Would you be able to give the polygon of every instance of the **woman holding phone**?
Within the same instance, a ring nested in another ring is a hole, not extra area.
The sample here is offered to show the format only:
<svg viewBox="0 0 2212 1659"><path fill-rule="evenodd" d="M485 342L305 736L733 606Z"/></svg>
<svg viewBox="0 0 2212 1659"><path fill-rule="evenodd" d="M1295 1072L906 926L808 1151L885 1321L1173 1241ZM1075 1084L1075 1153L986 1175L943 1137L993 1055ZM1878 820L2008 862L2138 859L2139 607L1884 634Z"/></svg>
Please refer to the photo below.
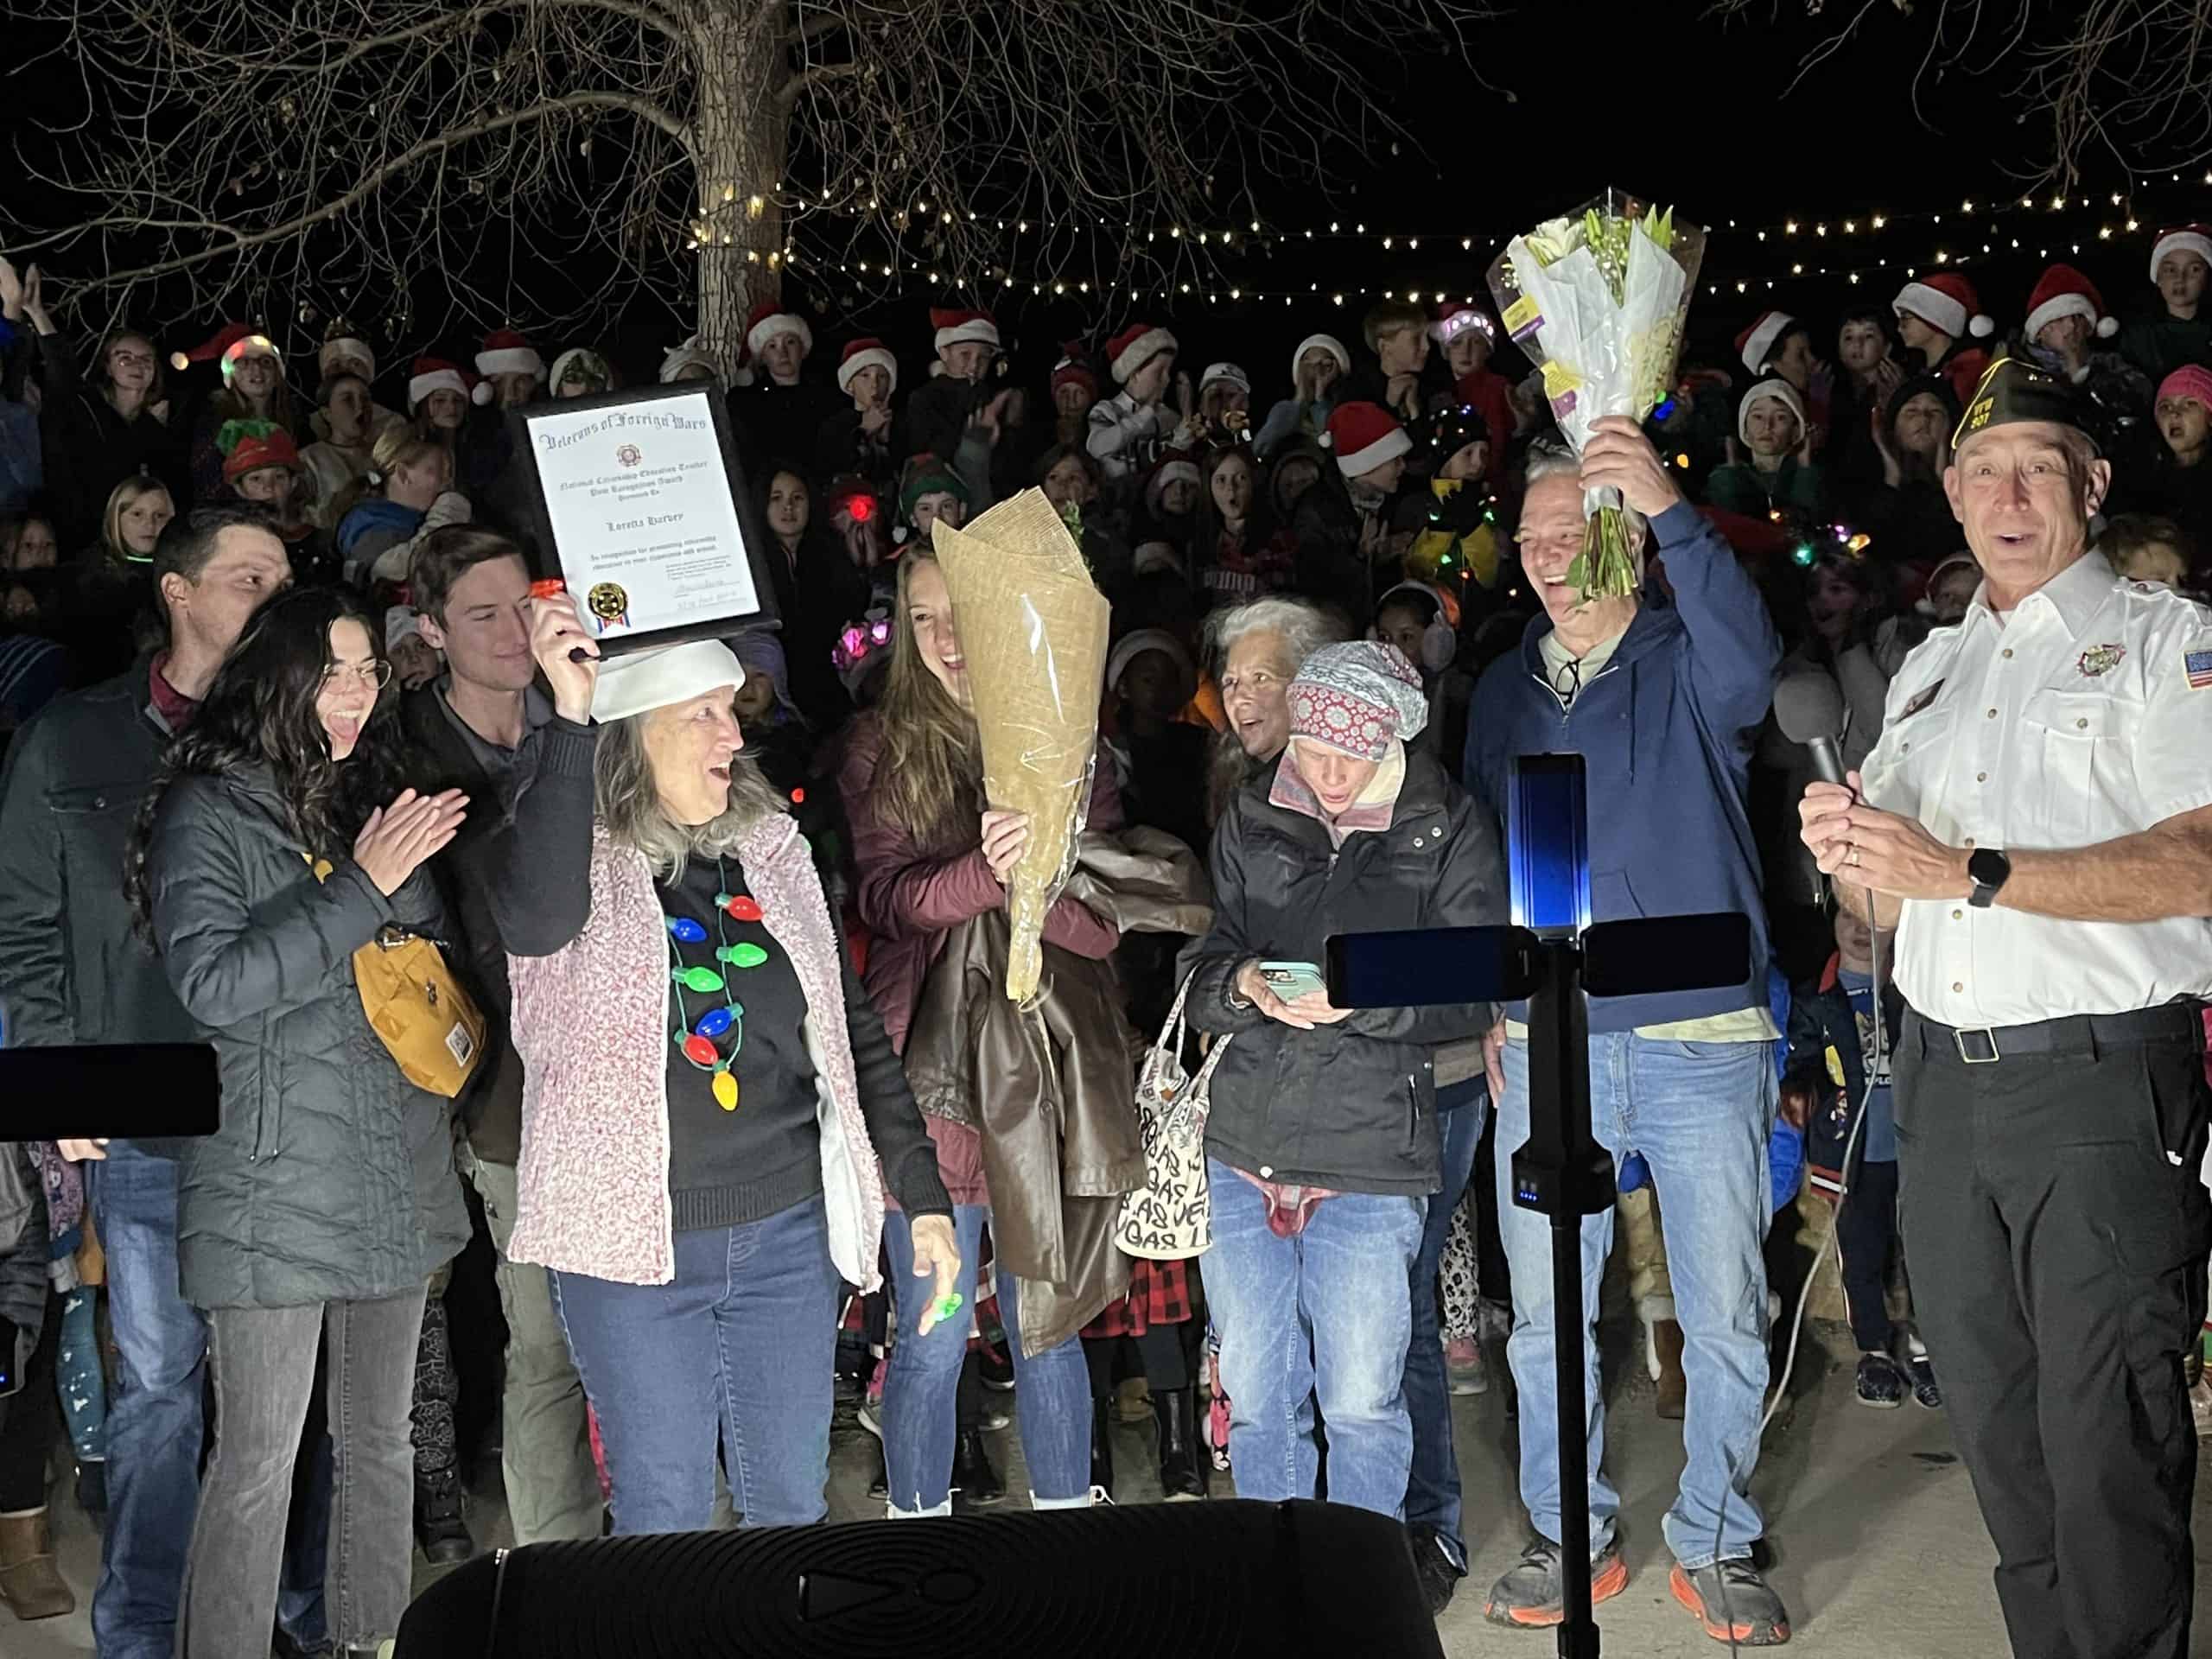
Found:
<svg viewBox="0 0 2212 1659"><path fill-rule="evenodd" d="M1316 1496L1315 1408L1328 1427L1330 1499L1395 1516L1405 1500L1414 1438L1402 1386L1411 1332L1409 1281L1440 1166L1432 1051L1486 1030L1491 1011L1478 1005L1351 1011L1333 1007L1317 979L1331 933L1482 925L1506 919L1505 880L1495 832L1429 755L1408 750L1428 717L1419 673L1394 646L1364 640L1322 647L1305 661L1290 685L1288 746L1232 798L1213 842L1216 923L1191 954L1190 1020L1230 1039L1213 1078L1206 1135L1214 1235L1205 1276L1231 1408L1230 1448L1240 1497L1274 1500Z"/></svg>

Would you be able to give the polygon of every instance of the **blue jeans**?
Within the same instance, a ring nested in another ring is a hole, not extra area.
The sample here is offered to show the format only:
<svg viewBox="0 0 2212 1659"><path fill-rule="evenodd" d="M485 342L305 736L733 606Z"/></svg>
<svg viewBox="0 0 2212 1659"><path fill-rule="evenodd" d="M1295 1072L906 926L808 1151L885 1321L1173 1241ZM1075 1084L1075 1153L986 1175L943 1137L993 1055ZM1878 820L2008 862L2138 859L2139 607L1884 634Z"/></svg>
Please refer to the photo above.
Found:
<svg viewBox="0 0 2212 1659"><path fill-rule="evenodd" d="M176 1164L118 1139L109 1146L105 1161L86 1164L89 1196L106 1258L111 1331L121 1369L107 1414L107 1497L102 1566L91 1610L95 1643L104 1659L170 1659L200 1486L207 1334L205 1317L181 1297L177 1249L178 1202ZM330 1459L327 1436L319 1436L308 1451L279 1599L279 1620L294 1638L310 1647L321 1640Z"/></svg>
<svg viewBox="0 0 2212 1659"><path fill-rule="evenodd" d="M1464 1573L1467 1556L1462 1533L1461 1484L1453 1442L1450 1395L1439 1321L1438 1272L1453 1215L1465 1194L1487 1116L1487 1090L1478 1080L1460 1087L1473 1096L1471 1103L1440 1109L1443 1190L1430 1201L1412 1274L1411 1332L1403 1386L1412 1428L1411 1465L1403 1515L1407 1525L1432 1532L1451 1561Z"/></svg>
<svg viewBox="0 0 2212 1659"><path fill-rule="evenodd" d="M913 1276L914 1256L910 1220L902 1211L888 1214L884 1235L898 1305L899 1327L885 1379L882 1423L887 1478L893 1508L907 1514L931 1513L947 1504L956 1434L956 1395L971 1326L967 1309L974 1306L982 1230L990 1213L987 1206L957 1205L953 1217L961 1265L957 1289L966 1301L963 1312L922 1336L917 1331L926 1300ZM1091 1404L1088 1365L1078 1338L1072 1336L1033 1359L1022 1352L1016 1275L1001 1262L995 1281L1001 1317L1014 1370L1016 1415L1033 1501L1063 1503L1089 1496Z"/></svg>
<svg viewBox="0 0 2212 1659"><path fill-rule="evenodd" d="M1770 1042L1681 1043L1617 1033L1591 1034L1588 1046L1594 1137L1618 1159L1632 1149L1646 1158L1657 1192L1678 1319L1684 1334L1686 1467L1662 1529L1677 1561L1689 1569L1747 1556L1764 1530L1763 1516L1747 1491L1759 1451L1759 1427L1768 1376L1766 1281L1762 1246L1770 1213L1766 1147L1778 1092ZM1510 1159L1529 1138L1528 1047L1508 1043L1497 1143L1499 1219L1512 1277L1516 1321L1508 1356L1520 1394L1522 1496L1538 1532L1561 1542L1549 1219L1512 1204ZM1581 1233L1592 1553L1612 1539L1619 1499L1602 1468L1605 1411L1594 1327L1614 1219L1611 1210L1586 1220Z"/></svg>
<svg viewBox="0 0 2212 1659"><path fill-rule="evenodd" d="M1414 1439L1404 1387L1412 1325L1410 1275L1421 1241L1427 1201L1421 1198L1346 1193L1320 1202L1302 1233L1285 1239L1270 1230L1264 1194L1232 1167L1209 1158L1213 1245L1205 1260L1205 1287L1220 1341L1220 1378L1230 1401L1230 1453L1239 1497L1274 1501L1315 1497L1319 1464L1314 1431L1316 1403L1328 1431L1328 1500L1396 1516L1406 1500Z"/></svg>
<svg viewBox="0 0 2212 1659"><path fill-rule="evenodd" d="M586 1394L598 1415L616 1535L704 1530L715 1509L717 1435L724 1445L733 1501L747 1527L810 1525L823 1519L841 1279L830 1261L823 1199L819 1196L755 1223L676 1232L674 1278L668 1285L637 1287L566 1272L554 1273L553 1299Z"/></svg>

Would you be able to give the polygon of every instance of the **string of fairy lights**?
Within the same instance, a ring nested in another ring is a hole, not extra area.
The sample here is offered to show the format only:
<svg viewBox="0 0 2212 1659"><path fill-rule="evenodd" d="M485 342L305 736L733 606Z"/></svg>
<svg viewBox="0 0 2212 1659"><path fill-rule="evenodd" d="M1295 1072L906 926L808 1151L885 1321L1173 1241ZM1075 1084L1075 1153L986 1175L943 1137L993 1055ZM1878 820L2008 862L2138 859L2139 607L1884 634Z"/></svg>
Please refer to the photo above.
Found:
<svg viewBox="0 0 2212 1659"><path fill-rule="evenodd" d="M1173 304L1348 306L1388 297L1431 302L1484 298L1482 272L1521 226L1478 232L1393 229L1343 216L1295 228L1254 219L1236 226L1112 223L1103 215L992 219L921 200L888 210L877 196L839 200L785 191L780 183L764 193L721 186L720 208L698 214L686 242L690 250L742 247L747 239L734 219L761 220L772 200L783 218L781 249L744 248L747 262L790 270L824 286L868 286L880 298L916 287L997 298L1112 296ZM2113 249L2202 211L2177 200L2161 216L2138 204L2142 194L2183 183L2177 173L2140 180L2131 192L1961 199L1955 207L1897 212L1872 210L1833 216L1788 215L1764 224L1728 219L1710 224L1700 282L1708 295L1764 293L1796 280L1876 286L2017 252L2046 261ZM1019 250L1023 239L1071 232L1118 238L1122 255L1148 248L1173 260L1187 246L1192 269L1166 276L1081 276L1023 264ZM906 247L907 235L964 220L1008 238L1016 251L977 270L956 269ZM819 214L864 222L884 235L880 257L821 257L798 247L806 220ZM1263 267L1325 246L1368 254L1354 266L1370 280L1284 282ZM1393 259L1418 265L1400 287L1388 273ZM1440 284L1438 273L1459 267Z"/></svg>

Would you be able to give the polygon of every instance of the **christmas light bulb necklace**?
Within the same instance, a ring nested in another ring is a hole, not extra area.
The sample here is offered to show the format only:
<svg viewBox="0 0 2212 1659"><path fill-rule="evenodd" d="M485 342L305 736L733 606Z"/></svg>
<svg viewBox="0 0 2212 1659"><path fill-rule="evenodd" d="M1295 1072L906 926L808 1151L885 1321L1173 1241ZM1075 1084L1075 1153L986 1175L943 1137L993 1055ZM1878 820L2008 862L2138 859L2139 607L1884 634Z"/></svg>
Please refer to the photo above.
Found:
<svg viewBox="0 0 2212 1659"><path fill-rule="evenodd" d="M743 1046L745 1010L729 989L728 972L759 968L769 959L766 950L757 943L729 940L728 921L760 924L764 915L755 899L729 893L721 859L716 858L715 966L686 963L681 946L706 943L706 930L699 922L685 917L664 917L670 944L675 1024L671 1040L696 1069L710 1073L714 1097L724 1111L734 1111L739 1104L739 1084L731 1068ZM690 1020L683 998L686 990L703 995L721 993L722 1003ZM720 1042L726 1035L731 1039L728 1054L722 1053Z"/></svg>

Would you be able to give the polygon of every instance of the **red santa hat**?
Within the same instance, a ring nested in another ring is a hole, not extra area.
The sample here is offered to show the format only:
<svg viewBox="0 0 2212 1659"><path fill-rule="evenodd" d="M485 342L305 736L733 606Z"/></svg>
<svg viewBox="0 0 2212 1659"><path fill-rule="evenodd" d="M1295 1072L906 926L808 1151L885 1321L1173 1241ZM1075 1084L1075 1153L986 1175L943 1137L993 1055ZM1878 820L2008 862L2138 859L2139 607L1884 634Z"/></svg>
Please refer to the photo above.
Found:
<svg viewBox="0 0 2212 1659"><path fill-rule="evenodd" d="M1446 344L1470 328L1478 329L1494 346L1496 342L1496 325L1486 313L1470 302L1452 302L1443 306L1431 331L1439 344Z"/></svg>
<svg viewBox="0 0 2212 1659"><path fill-rule="evenodd" d="M1163 457L1145 485L1145 499L1147 509L1155 519L1160 516L1165 488L1173 482L1186 482L1195 486L1204 483L1199 467L1188 454L1173 450Z"/></svg>
<svg viewBox="0 0 2212 1659"><path fill-rule="evenodd" d="M487 334L483 348L474 358L475 369L483 378L474 388L473 397L479 404L488 404L496 394L489 378L501 373L525 373L542 380L545 373L545 363L518 331L502 329Z"/></svg>
<svg viewBox="0 0 2212 1659"><path fill-rule="evenodd" d="M1117 385L1126 385L1135 374L1155 356L1179 349L1174 336L1166 328L1146 323L1136 323L1108 341L1106 348L1112 374Z"/></svg>
<svg viewBox="0 0 2212 1659"><path fill-rule="evenodd" d="M888 378L889 389L895 390L898 376L896 358L880 339L866 337L850 341L843 349L836 377L840 390L849 393L852 382L861 372L870 367L880 367Z"/></svg>
<svg viewBox="0 0 2212 1659"><path fill-rule="evenodd" d="M1900 316L1910 314L1919 317L1942 333L1955 340L1963 337L1986 338L1995 333L1994 321L1982 313L1975 289L1966 276L1946 271L1904 285L1892 302L1892 312Z"/></svg>
<svg viewBox="0 0 2212 1659"><path fill-rule="evenodd" d="M750 352L757 358L771 340L785 334L796 335L801 342L803 352L810 352L813 342L810 326L802 316L782 308L775 301L760 302L748 315L745 342Z"/></svg>
<svg viewBox="0 0 2212 1659"><path fill-rule="evenodd" d="M2162 231L2154 245L2150 263L2151 279L2155 283L2158 266L2165 256L2175 251L2192 252L2212 266L2212 226L2192 224Z"/></svg>
<svg viewBox="0 0 2212 1659"><path fill-rule="evenodd" d="M2098 289L2083 274L2066 264L2054 264L2046 270L2030 296L2024 328L2024 337L2032 343L2046 326L2066 316L2078 315L2087 319L2099 338L2110 338L2120 331L2117 319L2108 315Z"/></svg>
<svg viewBox="0 0 2212 1659"><path fill-rule="evenodd" d="M375 351L370 343L348 331L348 324L336 324L321 343L317 354L317 372L326 378L341 371L341 365L349 362L362 365L362 378L373 379L376 365Z"/></svg>
<svg viewBox="0 0 2212 1659"><path fill-rule="evenodd" d="M1777 342L1796 321L1791 315L1770 308L1762 314L1735 338L1735 348L1747 372L1755 376L1762 374Z"/></svg>
<svg viewBox="0 0 2212 1659"><path fill-rule="evenodd" d="M1098 388L1095 372L1082 359L1082 344L1078 340L1062 343L1060 359L1055 363L1051 378L1049 390L1054 398L1063 385L1080 383L1096 398Z"/></svg>
<svg viewBox="0 0 2212 1659"><path fill-rule="evenodd" d="M470 383L457 366L447 360L429 357L417 357L411 365L407 402L410 415L413 414L432 392L451 391L467 399L471 392Z"/></svg>
<svg viewBox="0 0 2212 1659"><path fill-rule="evenodd" d="M1347 478L1359 478L1411 450L1413 442L1399 422L1384 407L1369 401L1354 401L1338 404L1330 416L1320 443L1334 451L1339 470Z"/></svg>
<svg viewBox="0 0 2212 1659"><path fill-rule="evenodd" d="M958 343L980 343L996 349L1001 344L1000 332L988 313L975 309L931 308L928 317L934 331L934 348L940 353Z"/></svg>

